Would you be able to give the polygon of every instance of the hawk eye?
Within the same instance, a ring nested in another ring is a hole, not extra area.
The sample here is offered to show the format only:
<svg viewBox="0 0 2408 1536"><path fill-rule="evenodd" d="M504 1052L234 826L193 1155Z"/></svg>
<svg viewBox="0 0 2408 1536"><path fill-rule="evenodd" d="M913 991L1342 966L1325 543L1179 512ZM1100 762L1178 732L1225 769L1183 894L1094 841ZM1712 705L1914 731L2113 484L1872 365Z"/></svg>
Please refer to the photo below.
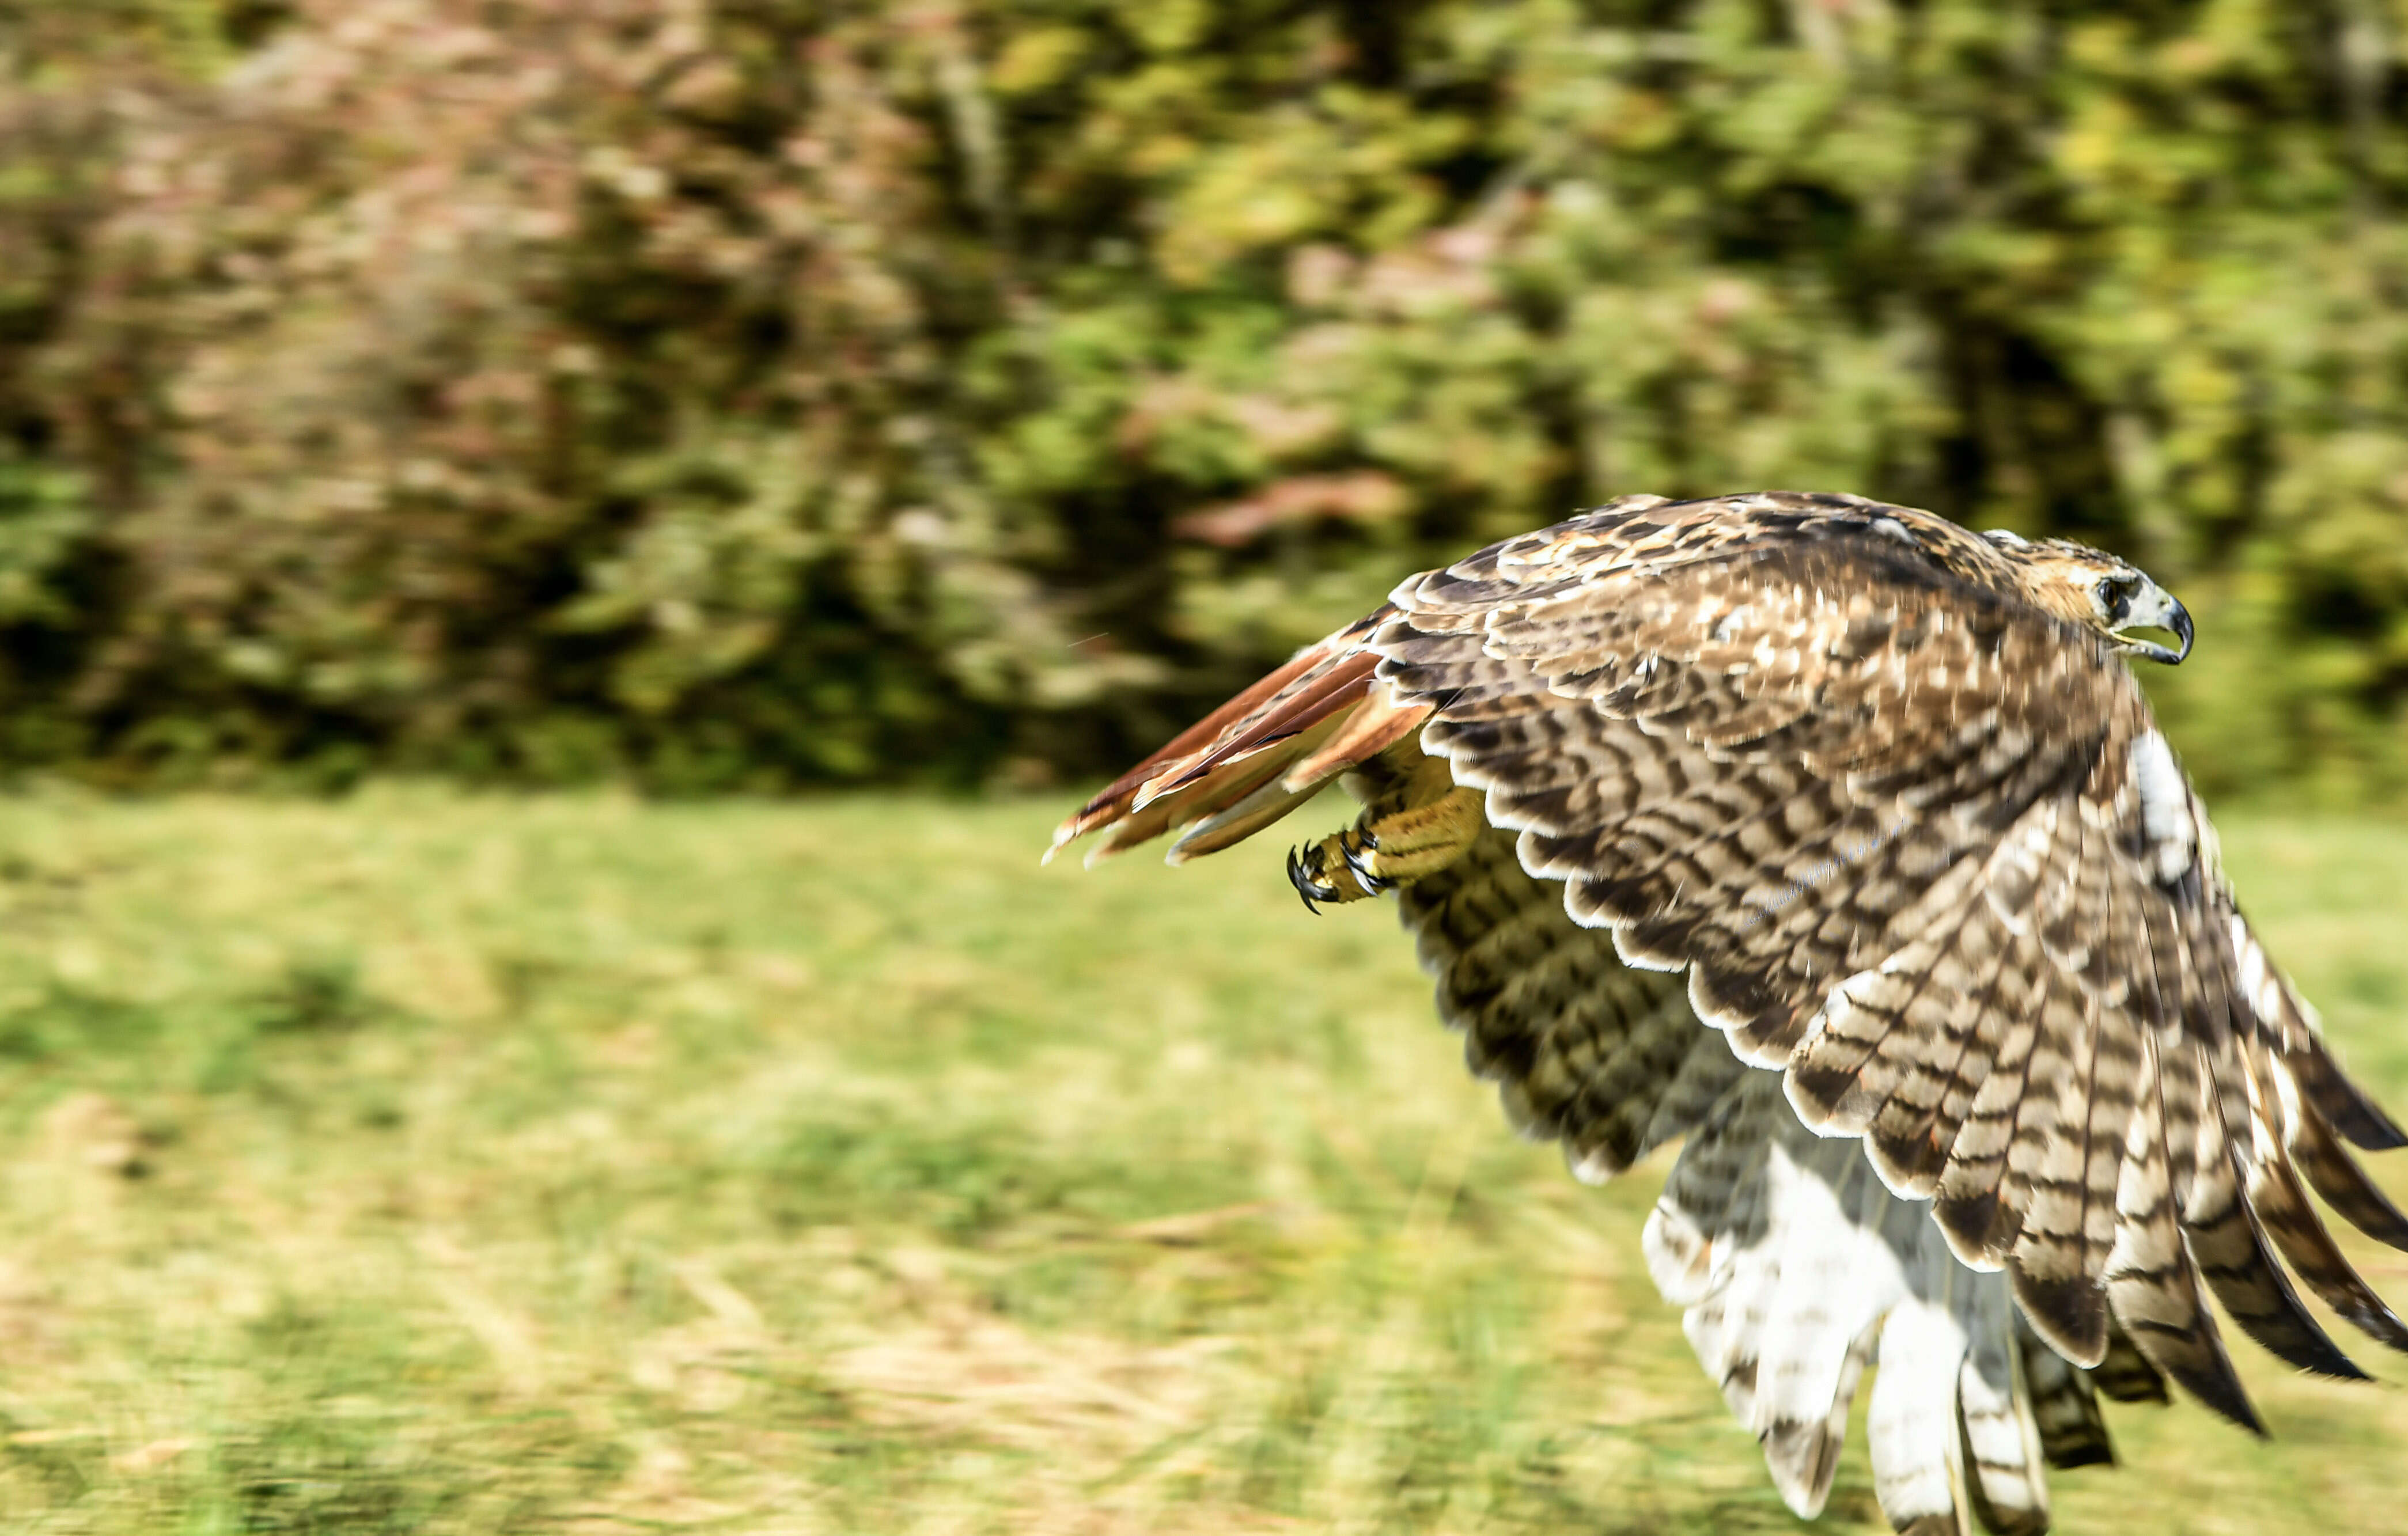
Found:
<svg viewBox="0 0 2408 1536"><path fill-rule="evenodd" d="M2138 579L2128 575L2116 575L2103 577L2095 588L2095 599L2100 611L2110 623L2119 623L2127 617L2132 598L2138 590Z"/></svg>

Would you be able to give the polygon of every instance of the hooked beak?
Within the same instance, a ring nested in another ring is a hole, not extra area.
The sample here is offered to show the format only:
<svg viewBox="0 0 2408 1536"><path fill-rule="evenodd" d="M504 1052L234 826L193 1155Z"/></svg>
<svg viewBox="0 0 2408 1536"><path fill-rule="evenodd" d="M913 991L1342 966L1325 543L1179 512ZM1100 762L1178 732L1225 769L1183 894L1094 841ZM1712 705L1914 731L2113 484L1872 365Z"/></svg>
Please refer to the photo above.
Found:
<svg viewBox="0 0 2408 1536"><path fill-rule="evenodd" d="M2191 651L2194 635L2193 621L2182 604L2150 581L2132 598L2124 625L2114 633L2121 653L2172 665L2179 665ZM2152 641L2128 637L2128 630L2154 628L2171 632L2179 643L2178 650Z"/></svg>

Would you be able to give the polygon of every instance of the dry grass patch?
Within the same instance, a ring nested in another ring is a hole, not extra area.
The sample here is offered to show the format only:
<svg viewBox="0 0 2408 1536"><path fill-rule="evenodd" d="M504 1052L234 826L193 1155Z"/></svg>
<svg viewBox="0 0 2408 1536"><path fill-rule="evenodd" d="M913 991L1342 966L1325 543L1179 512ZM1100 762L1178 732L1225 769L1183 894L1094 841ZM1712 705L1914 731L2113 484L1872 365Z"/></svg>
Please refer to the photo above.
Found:
<svg viewBox="0 0 2408 1536"><path fill-rule="evenodd" d="M1775 1531L1794 1529L1644 1278L1636 1245L1656 1174L1584 1191L1544 1149L1516 1144L1436 1028L1403 938L1374 910L1303 916L1266 848L1187 870L1036 871L1049 807L895 800L649 808L605 797L504 801L388 789L338 805L21 798L0 809L0 1521L50 1531ZM2117 1415L2128 1466L2059 1479L2063 1527L2200 1531L2381 1529L2408 1487L2408 1414L2398 1392L2308 1383L2251 1351L2244 1362L2281 1439L2255 1446L2190 1410ZM2408 833L2386 825L2236 826L2227 847L2254 911L2370 1078L2408 1103ZM1870 1529L1876 1518L1860 1448L1842 1471L1830 1528ZM2408 1301L2408 1259L2359 1250L2394 1297Z"/></svg>

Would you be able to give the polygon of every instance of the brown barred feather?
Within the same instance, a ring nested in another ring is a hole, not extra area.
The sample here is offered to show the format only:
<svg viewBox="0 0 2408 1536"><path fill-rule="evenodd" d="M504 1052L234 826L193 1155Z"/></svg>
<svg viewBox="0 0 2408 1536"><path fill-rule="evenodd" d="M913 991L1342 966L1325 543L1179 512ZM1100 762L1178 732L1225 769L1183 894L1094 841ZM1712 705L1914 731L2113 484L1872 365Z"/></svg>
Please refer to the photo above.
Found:
<svg viewBox="0 0 2408 1536"><path fill-rule="evenodd" d="M1699 1029L1675 975L1627 969L1614 956L1609 938L1570 921L1559 888L1532 876L1516 860L1511 837L1491 830L1452 867L1403 888L1399 898L1405 923L1416 935L1424 964L1436 980L1440 1019L1464 1033L1467 1062L1476 1076L1498 1082L1509 1119L1526 1134L1560 1142L1572 1171L1586 1182L1600 1182L1695 1125L1706 1108L1742 1071L1715 1035Z"/></svg>
<svg viewBox="0 0 2408 1536"><path fill-rule="evenodd" d="M2370 1179L2321 1115L2311 1110L2289 1116L2286 1129L2289 1152L2317 1195L2359 1230L2395 1248L2408 1250L2408 1219Z"/></svg>
<svg viewBox="0 0 2408 1536"><path fill-rule="evenodd" d="M2048 1466L2059 1469L2114 1464L2115 1455L2093 1379L2097 1372L2074 1367L2026 1327L2017 1327L2014 1340L2038 1436Z"/></svg>
<svg viewBox="0 0 2408 1536"><path fill-rule="evenodd" d="M2140 1349L2119 1322L2111 1331L2107 1355L2101 1364L2084 1372L2100 1393L2114 1402L2166 1404L2172 1401L2165 1380Z"/></svg>

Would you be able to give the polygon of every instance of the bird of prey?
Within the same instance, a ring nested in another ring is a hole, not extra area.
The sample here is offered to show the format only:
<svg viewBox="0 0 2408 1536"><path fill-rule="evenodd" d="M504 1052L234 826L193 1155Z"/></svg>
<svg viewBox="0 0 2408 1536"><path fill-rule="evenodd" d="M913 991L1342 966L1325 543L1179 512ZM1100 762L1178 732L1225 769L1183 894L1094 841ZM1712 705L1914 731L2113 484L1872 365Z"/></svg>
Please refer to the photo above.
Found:
<svg viewBox="0 0 2408 1536"><path fill-rule="evenodd" d="M2408 1249L2408 1223L2351 1156L2408 1139L2341 1071L2308 1005L2267 956L2226 882L2214 835L2127 661L2180 662L2193 641L2190 616L2141 570L2085 546L1966 531L1934 514L1844 495L1770 492L1682 502L1633 495L1403 582L1382 608L1304 650L1104 789L1061 826L1054 847L1099 832L1092 860L1171 832L1170 863L1231 846L1342 780L1366 808L1353 826L1291 854L1287 873L1309 905L1393 895L1475 1074L1497 1082L1509 1118L1599 1182L1671 1139L1684 1143L1642 1237L1650 1272L1794 1511L1811 1517L1825 1502L1861 1372L1877 1363L1868 1429L1879 1503L1899 1531L2045 1530L2045 1470L2113 1459L2098 1399L2164 1401L2168 1380L2245 1429L2263 1433L2207 1301L2284 1361L2331 1377L2363 1375L2302 1305L2293 1278L2372 1337L2408 1349L2408 1330L2345 1260L2305 1191L2383 1242Z"/></svg>

